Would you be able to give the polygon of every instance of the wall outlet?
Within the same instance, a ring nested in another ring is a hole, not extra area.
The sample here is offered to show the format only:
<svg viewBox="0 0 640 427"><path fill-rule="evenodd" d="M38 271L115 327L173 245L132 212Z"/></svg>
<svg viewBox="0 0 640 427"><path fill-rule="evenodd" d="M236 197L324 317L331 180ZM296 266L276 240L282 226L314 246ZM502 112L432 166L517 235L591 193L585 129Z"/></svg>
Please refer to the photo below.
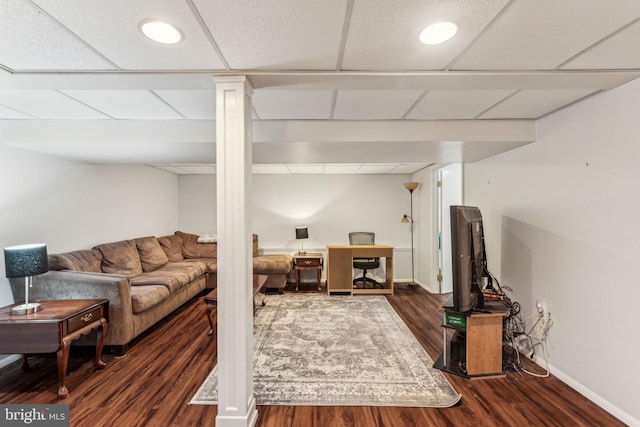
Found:
<svg viewBox="0 0 640 427"><path fill-rule="evenodd" d="M536 303L536 308L538 313L540 317L546 318L546 308L544 302L541 300L537 300Z"/></svg>

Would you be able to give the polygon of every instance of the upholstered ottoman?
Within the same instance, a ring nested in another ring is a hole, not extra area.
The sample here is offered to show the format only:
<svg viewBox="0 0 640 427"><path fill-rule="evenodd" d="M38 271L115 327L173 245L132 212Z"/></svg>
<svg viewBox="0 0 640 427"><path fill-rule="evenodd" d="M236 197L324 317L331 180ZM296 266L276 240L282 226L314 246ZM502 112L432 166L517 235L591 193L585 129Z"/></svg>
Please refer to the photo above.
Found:
<svg viewBox="0 0 640 427"><path fill-rule="evenodd" d="M276 289L281 293L283 292L286 285L288 276L292 268L293 259L291 255L281 254L275 254L271 255L262 255L253 257L253 273L260 275L267 275L269 280L262 286L266 289Z"/></svg>

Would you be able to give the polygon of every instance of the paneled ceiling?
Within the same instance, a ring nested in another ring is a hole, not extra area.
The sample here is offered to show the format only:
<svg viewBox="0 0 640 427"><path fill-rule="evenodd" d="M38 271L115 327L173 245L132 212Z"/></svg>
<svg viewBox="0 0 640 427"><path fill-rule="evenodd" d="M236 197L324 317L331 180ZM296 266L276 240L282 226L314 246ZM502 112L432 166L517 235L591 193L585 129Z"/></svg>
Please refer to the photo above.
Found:
<svg viewBox="0 0 640 427"><path fill-rule="evenodd" d="M255 89L253 100L254 173L411 173L433 163L474 162L535 141L535 120L582 99L640 77L640 0L627 0L252 0L240 1L218 0L0 0L0 143L97 164L149 164L178 174L215 173L215 76L246 74ZM147 39L139 30L141 21L160 18L179 27L186 37L177 45L165 45ZM437 21L454 22L459 33L441 45L424 45L417 40L421 29Z"/></svg>

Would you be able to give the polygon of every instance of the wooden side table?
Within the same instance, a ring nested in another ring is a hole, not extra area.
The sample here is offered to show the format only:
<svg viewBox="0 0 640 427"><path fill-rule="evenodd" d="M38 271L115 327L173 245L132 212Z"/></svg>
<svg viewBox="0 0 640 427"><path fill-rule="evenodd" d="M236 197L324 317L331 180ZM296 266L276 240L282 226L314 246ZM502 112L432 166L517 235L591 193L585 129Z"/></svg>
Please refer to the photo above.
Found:
<svg viewBox="0 0 640 427"><path fill-rule="evenodd" d="M210 292L203 297L204 302L205 302L207 318L210 325L210 329L208 333L209 337L213 334L214 330L213 315L213 310L217 308L217 288L216 288ZM253 299L254 315L255 313L255 297L262 289L264 285L268 279L268 275L259 275L255 274L257 275L253 275ZM261 303L263 305L265 305L265 299L264 294Z"/></svg>
<svg viewBox="0 0 640 427"><path fill-rule="evenodd" d="M107 330L107 324L109 300L104 299L62 300L41 301L41 310L35 313L23 315L11 315L11 309L15 304L0 309L0 354L23 354L22 370L29 369L27 354L33 354L57 352L57 360L59 381L58 398L64 399L68 396L69 392L65 385L69 354L71 342L94 329L98 329L96 352L94 367L99 370L103 369L107 366L101 359L102 351Z"/></svg>
<svg viewBox="0 0 640 427"><path fill-rule="evenodd" d="M296 284L296 293L299 289L300 279L300 271L309 270L317 270L317 290L321 292L321 280L323 264L323 255L320 253L297 253L293 256Z"/></svg>

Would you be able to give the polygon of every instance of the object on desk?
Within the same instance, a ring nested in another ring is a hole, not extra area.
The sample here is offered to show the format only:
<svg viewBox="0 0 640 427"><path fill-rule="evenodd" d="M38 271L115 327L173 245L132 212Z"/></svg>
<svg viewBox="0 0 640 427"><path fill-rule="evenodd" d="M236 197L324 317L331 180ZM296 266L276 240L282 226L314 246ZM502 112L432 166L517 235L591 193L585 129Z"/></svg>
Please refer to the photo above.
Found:
<svg viewBox="0 0 640 427"><path fill-rule="evenodd" d="M296 227L295 231L296 235L296 239L300 240L309 238L308 231L308 227L304 226L306 227ZM303 247L303 243L301 240L301 249L299 253L300 254L302 255L306 254Z"/></svg>
<svg viewBox="0 0 640 427"><path fill-rule="evenodd" d="M382 285L372 278L367 276L367 271L376 269L380 267L380 259L376 257L370 257L368 258L353 258L353 268L362 269L363 273L361 278L354 278L353 282L354 286L358 281L362 281L362 289L366 288L366 282L372 283L373 286L382 288ZM371 232L351 232L349 235L349 240L351 245L375 245L375 233Z"/></svg>
<svg viewBox="0 0 640 427"><path fill-rule="evenodd" d="M6 273L6 278L25 278L25 300L24 304L17 305L12 308L12 315L23 315L38 312L41 307L41 303L29 303L29 289L32 285L32 276L38 275L49 271L46 244L31 244L9 247L4 249Z"/></svg>

